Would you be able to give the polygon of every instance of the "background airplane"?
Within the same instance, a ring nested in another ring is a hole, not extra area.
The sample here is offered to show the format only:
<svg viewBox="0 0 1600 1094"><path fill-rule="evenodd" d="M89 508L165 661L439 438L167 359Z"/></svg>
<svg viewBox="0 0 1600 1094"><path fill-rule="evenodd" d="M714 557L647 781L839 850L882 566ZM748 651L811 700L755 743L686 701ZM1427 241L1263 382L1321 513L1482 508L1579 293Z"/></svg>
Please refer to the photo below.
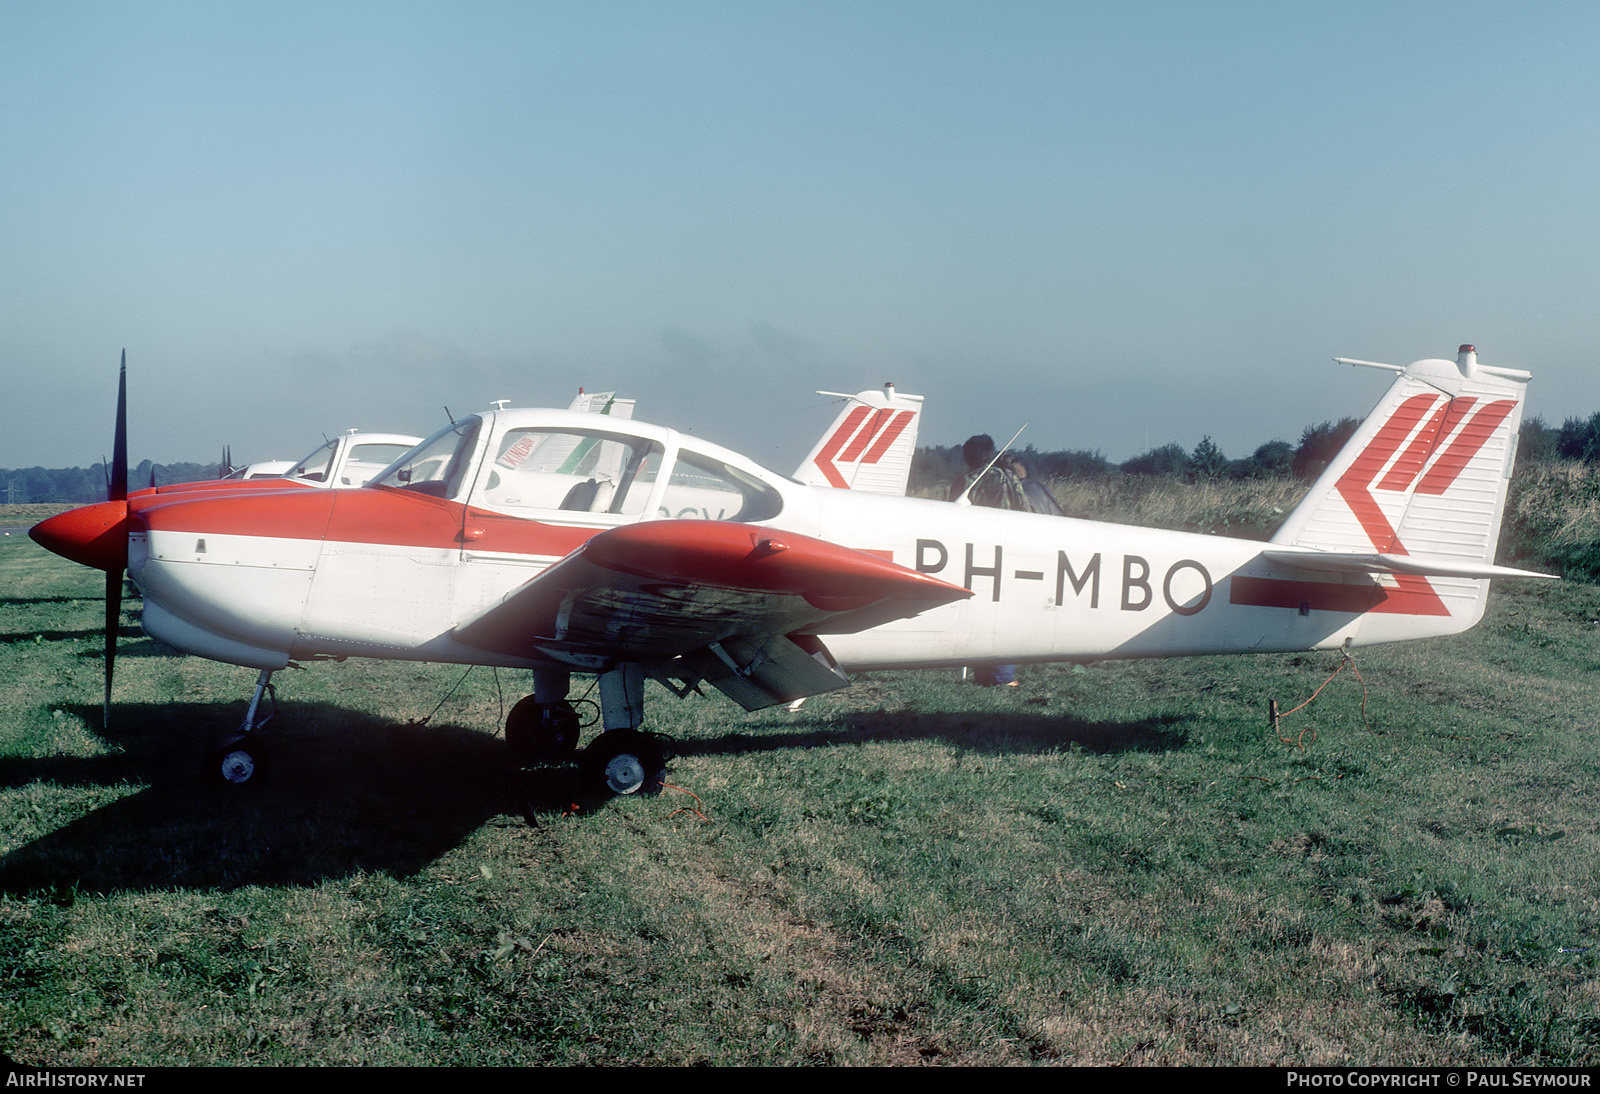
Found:
<svg viewBox="0 0 1600 1094"><path fill-rule="evenodd" d="M296 463L284 473L283 477L315 486L338 488L347 488L363 486L396 459L420 442L421 438L402 434L368 433L353 429L326 441Z"/></svg>
<svg viewBox="0 0 1600 1094"><path fill-rule="evenodd" d="M830 392L817 392L847 400L845 407L793 475L806 485L835 487L894 495L906 494L924 397L897 393L892 383L886 383L881 391L865 391L852 396Z"/></svg>
<svg viewBox="0 0 1600 1094"><path fill-rule="evenodd" d="M802 484L713 444L644 423L564 410L494 409L450 422L361 489L126 494L125 397L119 392L116 450L122 496L48 519L31 532L47 549L107 572L107 698L123 568L144 594L143 629L174 649L258 669L257 686L239 734L215 754L217 775L235 783L253 777L272 673L293 662L357 656L531 668L535 691L511 711L506 738L518 760L571 757L580 729L567 696L573 673L598 676L603 732L581 753L580 773L593 789L626 794L659 786L668 749L642 726L646 678L681 694L708 683L750 710L848 685L847 670L1348 648L1459 632L1481 618L1490 578L1539 576L1493 563L1528 373L1482 365L1469 345L1456 357L1388 367L1396 376L1380 403L1269 543L1141 528Z"/></svg>

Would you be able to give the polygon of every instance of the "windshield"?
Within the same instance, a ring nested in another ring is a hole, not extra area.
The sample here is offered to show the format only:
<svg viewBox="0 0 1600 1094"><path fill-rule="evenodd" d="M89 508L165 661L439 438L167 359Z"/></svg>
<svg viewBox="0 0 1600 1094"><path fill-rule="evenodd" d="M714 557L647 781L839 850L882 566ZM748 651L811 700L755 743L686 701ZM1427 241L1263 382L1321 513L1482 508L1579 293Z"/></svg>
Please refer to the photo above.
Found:
<svg viewBox="0 0 1600 1094"><path fill-rule="evenodd" d="M422 442L388 467L374 480L374 484L427 493L439 497L455 497L461 485L461 481L474 449L482 421L478 416L472 416L443 428Z"/></svg>
<svg viewBox="0 0 1600 1094"><path fill-rule="evenodd" d="M405 443L379 442L367 442L352 446L339 471L340 485L358 486L370 481L372 477L386 469L390 464L411 450Z"/></svg>
<svg viewBox="0 0 1600 1094"><path fill-rule="evenodd" d="M321 445L301 460L287 473L286 477L292 477L315 481L325 481L333 454L337 445L337 441L330 440Z"/></svg>

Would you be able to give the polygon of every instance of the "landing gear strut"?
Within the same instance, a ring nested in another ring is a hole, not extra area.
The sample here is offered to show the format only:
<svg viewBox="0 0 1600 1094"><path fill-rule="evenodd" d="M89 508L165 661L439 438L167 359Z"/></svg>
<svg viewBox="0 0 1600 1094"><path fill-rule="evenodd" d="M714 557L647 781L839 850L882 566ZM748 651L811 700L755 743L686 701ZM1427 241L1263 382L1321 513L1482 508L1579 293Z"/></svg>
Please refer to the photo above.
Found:
<svg viewBox="0 0 1600 1094"><path fill-rule="evenodd" d="M671 751L666 738L639 730L643 717L644 667L637 663L624 663L602 674L599 679L604 732L588 745L580 762L580 778L585 790L600 795L652 794L660 791Z"/></svg>
<svg viewBox="0 0 1600 1094"><path fill-rule="evenodd" d="M275 689L271 683L271 670L264 669L259 672L255 689L247 711L236 733L211 752L208 758L208 771L211 779L225 785L238 786L259 778L265 766L265 754L260 744L251 739L252 732L264 727L277 716ZM264 695L270 700L271 712L260 717L261 701Z"/></svg>
<svg viewBox="0 0 1600 1094"><path fill-rule="evenodd" d="M673 751L667 738L638 729L643 717L644 666L628 662L599 675L603 732L577 755L581 789L595 796L650 794L660 790ZM506 721L506 738L513 764L520 767L533 763L563 762L575 754L581 727L578 716L566 698L570 678L567 672L539 671L535 673L535 693L516 703Z"/></svg>

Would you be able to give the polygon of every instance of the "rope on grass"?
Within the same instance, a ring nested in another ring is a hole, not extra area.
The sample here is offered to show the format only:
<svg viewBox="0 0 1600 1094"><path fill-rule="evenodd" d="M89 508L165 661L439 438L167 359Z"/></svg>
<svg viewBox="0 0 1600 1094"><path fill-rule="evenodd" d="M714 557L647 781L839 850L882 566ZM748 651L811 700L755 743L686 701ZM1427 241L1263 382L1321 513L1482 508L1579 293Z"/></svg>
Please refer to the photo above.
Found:
<svg viewBox="0 0 1600 1094"><path fill-rule="evenodd" d="M426 726L432 718L452 696L476 666L469 665L463 674L442 698L429 714L420 720L410 724L420 726ZM498 676L496 675L497 690L498 688Z"/></svg>
<svg viewBox="0 0 1600 1094"><path fill-rule="evenodd" d="M1370 727L1366 714L1368 698L1368 689L1353 659L1346 650L1340 664L1329 677L1325 679L1307 699L1289 711L1279 713L1274 709L1272 717L1274 731L1282 719L1298 712L1306 707L1317 698L1325 687L1347 667L1351 669L1362 688L1361 714L1363 725L1370 732ZM1315 742L1317 734L1314 723L1303 729L1293 740L1278 733L1280 743L1291 744L1304 752L1308 733L1311 743Z"/></svg>
<svg viewBox="0 0 1600 1094"><path fill-rule="evenodd" d="M673 784L663 782L662 790L674 790L685 794L694 799L702 808L686 807L675 810L668 815L668 819L681 813L694 813L704 822L710 823L702 810L703 803L699 796L688 790Z"/></svg>

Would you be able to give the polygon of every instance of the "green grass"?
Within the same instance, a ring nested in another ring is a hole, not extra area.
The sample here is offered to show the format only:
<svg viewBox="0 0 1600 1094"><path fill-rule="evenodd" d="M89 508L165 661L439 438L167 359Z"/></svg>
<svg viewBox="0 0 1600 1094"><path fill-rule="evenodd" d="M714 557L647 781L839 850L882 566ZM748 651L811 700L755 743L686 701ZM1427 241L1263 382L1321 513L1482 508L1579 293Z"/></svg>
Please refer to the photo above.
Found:
<svg viewBox="0 0 1600 1094"><path fill-rule="evenodd" d="M1600 589L1579 583L1498 586L1484 624L1455 639L1368 650L1345 672L1273 734L1265 708L1300 703L1339 666L1332 656L1293 656L1023 668L1020 689L979 689L952 672L870 675L801 709L746 714L725 700L650 695L650 726L681 741L666 793L651 799L585 800L564 767L508 776L496 727L527 681L479 668L350 662L282 673L267 780L233 791L203 785L200 758L241 717L252 673L163 651L125 621L111 728L100 728L99 578L10 536L0 551L0 1051L28 1064L275 1064L1593 1064L1600 1060L1599 702L1594 693Z"/></svg>

